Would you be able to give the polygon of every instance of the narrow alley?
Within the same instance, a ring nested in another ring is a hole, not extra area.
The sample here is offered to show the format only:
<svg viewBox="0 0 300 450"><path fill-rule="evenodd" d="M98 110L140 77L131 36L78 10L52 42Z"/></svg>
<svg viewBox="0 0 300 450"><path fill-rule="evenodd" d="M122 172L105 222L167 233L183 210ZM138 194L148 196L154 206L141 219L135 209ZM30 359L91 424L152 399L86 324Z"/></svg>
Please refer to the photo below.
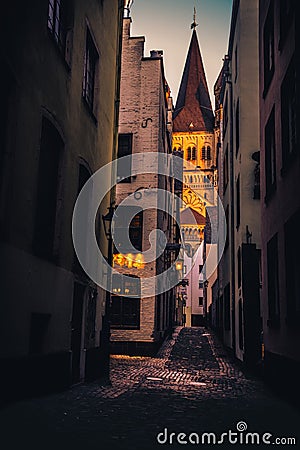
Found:
<svg viewBox="0 0 300 450"><path fill-rule="evenodd" d="M179 328L175 329L172 339L166 340L156 358L116 356L111 357L111 386L100 386L98 382L78 385L65 392L18 402L5 407L0 413L2 430L1 449L23 448L88 449L149 449L162 447L175 448L195 448L197 434L203 448L209 448L214 438L206 436L205 441L201 441L201 433L215 433L218 442L222 433L238 430L263 435L267 432L270 443L279 443L276 439L283 439L280 443L287 443L287 438L295 438L299 442L299 412L275 395L256 377L242 373L211 331L204 328ZM186 444L177 439L180 432L193 438ZM231 448L230 444L225 439L220 448ZM240 448L238 441L234 448Z"/></svg>

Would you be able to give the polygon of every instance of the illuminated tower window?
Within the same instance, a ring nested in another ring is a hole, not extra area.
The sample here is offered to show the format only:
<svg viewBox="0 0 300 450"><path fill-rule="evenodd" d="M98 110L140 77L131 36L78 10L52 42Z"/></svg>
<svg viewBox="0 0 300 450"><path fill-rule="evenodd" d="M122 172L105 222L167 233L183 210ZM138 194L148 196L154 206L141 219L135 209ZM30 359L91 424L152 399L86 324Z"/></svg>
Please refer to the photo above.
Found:
<svg viewBox="0 0 300 450"><path fill-rule="evenodd" d="M211 147L208 145L206 145L202 147L202 160L211 160Z"/></svg>
<svg viewBox="0 0 300 450"><path fill-rule="evenodd" d="M192 160L196 160L197 155L196 148L194 147L192 147L191 152L191 158Z"/></svg>

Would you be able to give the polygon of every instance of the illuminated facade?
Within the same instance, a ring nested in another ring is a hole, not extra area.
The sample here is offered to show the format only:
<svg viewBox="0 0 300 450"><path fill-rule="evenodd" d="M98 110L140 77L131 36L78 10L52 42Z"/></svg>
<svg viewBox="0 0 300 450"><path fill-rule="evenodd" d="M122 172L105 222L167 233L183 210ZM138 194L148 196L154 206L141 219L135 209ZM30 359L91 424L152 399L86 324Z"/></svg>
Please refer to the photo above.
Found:
<svg viewBox="0 0 300 450"><path fill-rule="evenodd" d="M174 151L182 151L184 160L183 165L183 185L182 206L180 222L185 249L184 264L186 272L184 276L189 281L189 286L186 290L186 325L200 325L204 323L205 309L202 299L204 295L202 269L204 244L199 248L204 239L205 229L207 222L206 207L215 205L217 176L216 169L214 117L211 105L204 69L194 22L191 40L174 113L172 146Z"/></svg>

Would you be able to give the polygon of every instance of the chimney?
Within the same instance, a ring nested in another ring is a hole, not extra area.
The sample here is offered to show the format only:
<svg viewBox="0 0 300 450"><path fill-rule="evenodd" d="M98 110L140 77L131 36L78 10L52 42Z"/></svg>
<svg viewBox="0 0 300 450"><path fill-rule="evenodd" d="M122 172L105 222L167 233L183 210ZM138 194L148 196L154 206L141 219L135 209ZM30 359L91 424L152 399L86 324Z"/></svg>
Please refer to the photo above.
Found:
<svg viewBox="0 0 300 450"><path fill-rule="evenodd" d="M151 50L150 53L150 57L153 58L162 58L163 56L163 50Z"/></svg>

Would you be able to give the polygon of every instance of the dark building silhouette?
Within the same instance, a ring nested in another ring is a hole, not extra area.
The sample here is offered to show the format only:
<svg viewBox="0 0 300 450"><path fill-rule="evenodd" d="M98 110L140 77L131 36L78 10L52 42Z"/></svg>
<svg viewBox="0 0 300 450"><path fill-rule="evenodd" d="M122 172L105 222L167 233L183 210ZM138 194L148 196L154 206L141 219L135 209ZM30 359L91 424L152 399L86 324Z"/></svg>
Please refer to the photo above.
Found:
<svg viewBox="0 0 300 450"><path fill-rule="evenodd" d="M59 388L101 375L104 363L101 358L103 351L103 341L100 337L104 312L105 293L86 276L76 258L72 241L72 212L78 193L92 174L115 157L121 33L124 1L114 0L89 1L41 0L25 2L6 2L1 9L1 68L4 76L0 139L0 222L1 286L0 325L1 396L9 397ZM100 220L96 229L101 248L107 253L107 242ZM103 204L99 216L105 212L108 204Z"/></svg>
<svg viewBox="0 0 300 450"><path fill-rule="evenodd" d="M261 156L260 161L262 240L262 300L264 347L264 361L266 377L278 388L291 394L293 398L299 397L300 357L300 276L300 239L299 235L300 223L300 204L299 107L299 21L296 12L296 1L270 1L260 0L259 5L260 19L259 23L260 41L259 52L260 74L260 116Z"/></svg>

